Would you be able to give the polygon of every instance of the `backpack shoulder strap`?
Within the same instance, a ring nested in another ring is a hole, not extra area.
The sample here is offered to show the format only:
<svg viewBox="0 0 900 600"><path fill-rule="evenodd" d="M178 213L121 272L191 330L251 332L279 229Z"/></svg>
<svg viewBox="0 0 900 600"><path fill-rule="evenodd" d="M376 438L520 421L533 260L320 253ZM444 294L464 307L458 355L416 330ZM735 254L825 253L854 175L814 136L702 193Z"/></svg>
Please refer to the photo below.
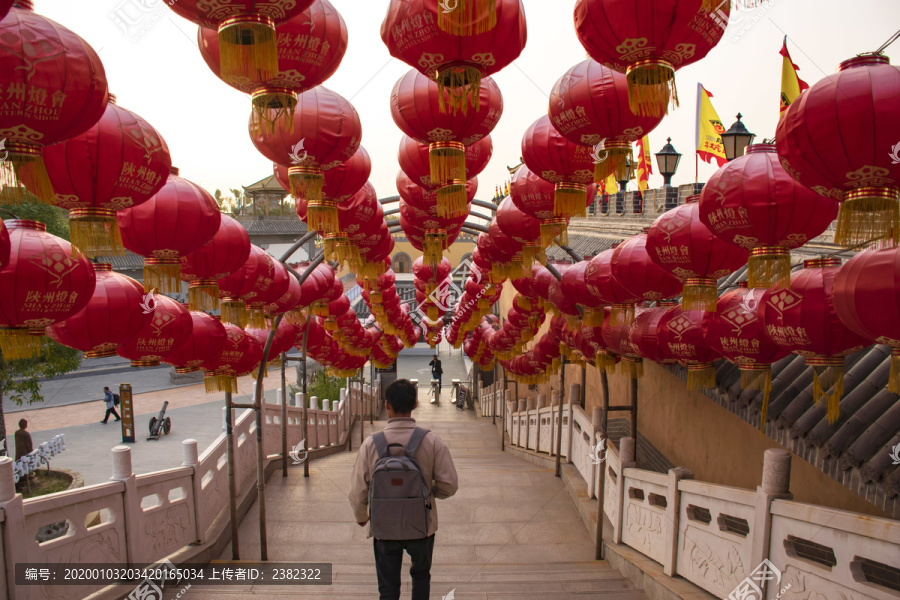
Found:
<svg viewBox="0 0 900 600"><path fill-rule="evenodd" d="M377 453L379 458L384 458L388 456L389 452L387 443L386 438L383 432L379 432L372 435L373 442Z"/></svg>
<svg viewBox="0 0 900 600"><path fill-rule="evenodd" d="M419 446L425 437L430 431L422 428L416 427L413 432L409 441L406 446L405 451L406 455L411 458L414 458Z"/></svg>

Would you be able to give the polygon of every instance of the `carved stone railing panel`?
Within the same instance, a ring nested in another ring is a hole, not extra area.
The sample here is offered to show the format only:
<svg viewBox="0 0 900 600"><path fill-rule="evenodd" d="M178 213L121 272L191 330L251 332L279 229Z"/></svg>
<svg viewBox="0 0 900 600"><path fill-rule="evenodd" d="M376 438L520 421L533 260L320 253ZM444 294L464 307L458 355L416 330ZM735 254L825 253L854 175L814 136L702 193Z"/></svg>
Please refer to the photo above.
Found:
<svg viewBox="0 0 900 600"><path fill-rule="evenodd" d="M624 469L624 484L622 542L628 545L654 560L662 564L665 556L665 541L673 524L667 517L665 507L659 505L654 501L667 496L667 479L665 475L630 469Z"/></svg>

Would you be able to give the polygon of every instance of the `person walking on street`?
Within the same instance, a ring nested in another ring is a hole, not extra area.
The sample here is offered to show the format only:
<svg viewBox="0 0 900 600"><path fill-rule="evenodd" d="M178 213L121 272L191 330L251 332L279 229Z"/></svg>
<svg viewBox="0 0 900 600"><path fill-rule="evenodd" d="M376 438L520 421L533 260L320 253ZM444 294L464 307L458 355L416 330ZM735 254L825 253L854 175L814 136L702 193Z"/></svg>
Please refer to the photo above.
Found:
<svg viewBox="0 0 900 600"><path fill-rule="evenodd" d="M111 414L115 416L115 421L120 421L121 419L119 415L115 409L116 403L114 394L110 391L109 387L104 387L104 394L106 406L107 407L105 416L101 423L106 424Z"/></svg>
<svg viewBox="0 0 900 600"><path fill-rule="evenodd" d="M385 406L389 420L383 431L367 438L361 446L352 472L349 498L356 520L361 527L369 524L369 537L373 537L376 570L380 600L400 600L403 551L411 557L412 600L428 600L430 595L431 569L435 538L438 523L435 499L445 499L454 495L458 488L458 476L449 450L438 436L417 426L410 413L417 407L418 388L407 380L400 378L385 389Z"/></svg>
<svg viewBox="0 0 900 600"><path fill-rule="evenodd" d="M442 381L441 383L442 375L442 365L438 355L434 355L433 360L429 363L431 367L432 373L432 379L437 380L438 384L438 396L441 392Z"/></svg>
<svg viewBox="0 0 900 600"><path fill-rule="evenodd" d="M33 451L33 444L31 435L27 430L27 422L25 419L21 419L18 423L19 427L14 436L15 442L15 458L17 461L21 458L27 455Z"/></svg>

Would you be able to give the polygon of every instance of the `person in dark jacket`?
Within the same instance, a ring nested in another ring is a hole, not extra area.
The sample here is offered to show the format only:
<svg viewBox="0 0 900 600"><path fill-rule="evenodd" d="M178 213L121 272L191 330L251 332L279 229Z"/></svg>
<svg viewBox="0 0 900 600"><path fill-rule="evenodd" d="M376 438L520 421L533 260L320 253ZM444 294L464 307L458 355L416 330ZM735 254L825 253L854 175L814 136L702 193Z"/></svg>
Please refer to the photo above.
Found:
<svg viewBox="0 0 900 600"><path fill-rule="evenodd" d="M113 394L108 387L104 387L104 396L107 409L105 416L101 423L106 424L111 414L115 416L115 421L120 421L121 419L115 408L115 399Z"/></svg>
<svg viewBox="0 0 900 600"><path fill-rule="evenodd" d="M25 419L21 419L18 424L19 428L14 435L16 449L15 454L15 459L18 460L33 451L33 444L31 435L27 430L27 422Z"/></svg>
<svg viewBox="0 0 900 600"><path fill-rule="evenodd" d="M435 355L430 363L432 374L432 379L437 380L438 384L438 394L440 394L441 390L442 369L442 365L440 360L437 355Z"/></svg>

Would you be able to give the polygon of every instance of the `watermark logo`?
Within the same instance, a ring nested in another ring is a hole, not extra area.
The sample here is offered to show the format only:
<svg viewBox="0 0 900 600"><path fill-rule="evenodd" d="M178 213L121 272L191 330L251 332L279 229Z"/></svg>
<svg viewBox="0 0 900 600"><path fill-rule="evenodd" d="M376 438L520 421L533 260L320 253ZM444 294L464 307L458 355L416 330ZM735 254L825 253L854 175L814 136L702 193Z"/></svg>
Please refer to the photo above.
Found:
<svg viewBox="0 0 900 600"><path fill-rule="evenodd" d="M590 453L590 457L593 465L599 465L606 460L607 447L606 442L607 441L605 437L601 437L597 444L591 446Z"/></svg>
<svg viewBox="0 0 900 600"><path fill-rule="evenodd" d="M154 293L156 288L152 288L144 297L140 305L143 311L143 314L149 314L155 311L157 304Z"/></svg>
<svg viewBox="0 0 900 600"><path fill-rule="evenodd" d="M306 460L308 456L308 452L305 447L306 439L304 438L303 440L293 447L293 449L288 453L292 460L292 464L297 465L303 464Z"/></svg>
<svg viewBox="0 0 900 600"><path fill-rule="evenodd" d="M456 0L452 3L451 0L443 0L439 3L440 9L441 7L443 13L446 14L452 13L454 11L458 8L459 0Z"/></svg>
<svg viewBox="0 0 900 600"><path fill-rule="evenodd" d="M606 140L604 137L600 142L593 146L593 150L591 154L594 164L599 164L605 161L608 157L608 153L605 149L605 144Z"/></svg>
<svg viewBox="0 0 900 600"><path fill-rule="evenodd" d="M304 148L305 138L294 145L290 154L289 154L292 164L300 164L304 162L308 157L308 152ZM302 158L300 155L301 150L303 153Z"/></svg>
<svg viewBox="0 0 900 600"><path fill-rule="evenodd" d="M0 141L0 162L1 162L5 161L8 157L8 151L6 151L5 146L7 139L5 138L1 140Z"/></svg>
<svg viewBox="0 0 900 600"><path fill-rule="evenodd" d="M109 14L109 16L122 32L133 42L137 42L157 23L164 17L166 4L165 0L121 0ZM169 0L167 4L171 5L178 0Z"/></svg>
<svg viewBox="0 0 900 600"><path fill-rule="evenodd" d="M893 145L892 151L889 155L892 160L892 164L900 164L900 141L894 147ZM2 149L2 144L0 144L0 149Z"/></svg>
<svg viewBox="0 0 900 600"><path fill-rule="evenodd" d="M760 298L757 297L757 290L752 288L742 300L740 304L740 309L746 314L754 313L758 307Z"/></svg>
<svg viewBox="0 0 900 600"><path fill-rule="evenodd" d="M475 283L479 284L484 276L479 269L472 270L473 264L471 260L466 259L444 279L437 286L427 297L426 304L430 303L445 312L450 311L456 304L463 294L463 290L455 281L455 275L464 275L470 272L475 273ZM443 319L431 320L423 309L423 305L419 305L413 319L417 322L424 322L432 326L443 324ZM472 302L475 302L490 288L488 284Z"/></svg>
<svg viewBox="0 0 900 600"><path fill-rule="evenodd" d="M447 595L443 596L442 595L442 600L455 600L455 589L454 587Z"/></svg>
<svg viewBox="0 0 900 600"><path fill-rule="evenodd" d="M892 451L889 455L893 462L892 465L900 465L900 443L899 443L893 447Z"/></svg>
<svg viewBox="0 0 900 600"><path fill-rule="evenodd" d="M748 32L750 28L762 19L769 10L775 4L776 0L768 0L751 7L745 7L740 3L732 3L730 11L726 12L723 8L729 4L732 0L722 0L719 4L708 16L724 31L730 25L736 25L744 21L747 14L739 14L742 13L753 13L751 21L745 24L736 34L731 37L733 42L739 41L742 36Z"/></svg>
<svg viewBox="0 0 900 600"><path fill-rule="evenodd" d="M768 559L764 559L763 562L730 593L726 600L758 600L762 599L762 590L768 581L774 581L776 585L780 585L782 578L782 574L780 570L771 563ZM792 587L789 583L786 587L781 589L778 595L774 596L777 600L779 598Z"/></svg>

